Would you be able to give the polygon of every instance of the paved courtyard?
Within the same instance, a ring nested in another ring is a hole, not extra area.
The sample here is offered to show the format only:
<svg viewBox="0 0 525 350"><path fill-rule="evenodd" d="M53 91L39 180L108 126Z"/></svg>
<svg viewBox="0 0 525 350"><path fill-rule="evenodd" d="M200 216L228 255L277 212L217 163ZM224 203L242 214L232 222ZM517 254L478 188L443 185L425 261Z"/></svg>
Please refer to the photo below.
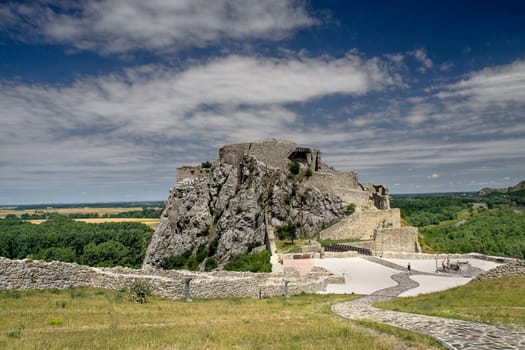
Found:
<svg viewBox="0 0 525 350"><path fill-rule="evenodd" d="M367 294L368 296L352 301L334 305L332 309L342 317L350 319L368 319L423 333L433 337L447 348L452 350L525 349L525 332L520 330L458 320L390 311L379 309L372 306L373 302L384 300L397 296L407 296L433 292L450 288L467 283L473 278L436 272L436 259L420 260L387 259L356 257L354 258L344 258L314 259L312 265L322 267L336 275L345 277L345 284L329 284L326 289L326 293L352 293ZM486 271L501 264L477 259L468 259L471 266ZM411 271L407 272L407 266L410 261Z"/></svg>

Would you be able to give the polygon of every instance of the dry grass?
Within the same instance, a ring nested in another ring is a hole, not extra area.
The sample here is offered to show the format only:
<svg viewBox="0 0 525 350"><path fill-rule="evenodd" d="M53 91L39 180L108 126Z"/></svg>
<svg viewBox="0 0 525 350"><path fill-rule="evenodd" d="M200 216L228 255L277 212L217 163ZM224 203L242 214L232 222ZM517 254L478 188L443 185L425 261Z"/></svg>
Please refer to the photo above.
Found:
<svg viewBox="0 0 525 350"><path fill-rule="evenodd" d="M334 303L352 299L352 296L333 296L305 295L288 298L281 297L261 300L239 298L195 300L191 303L151 297L145 305L127 302L125 293L88 289L16 293L0 292L0 349L19 349L386 349L425 349L432 348L427 339L419 338L408 340L385 331L372 330L345 320L332 313L329 306Z"/></svg>

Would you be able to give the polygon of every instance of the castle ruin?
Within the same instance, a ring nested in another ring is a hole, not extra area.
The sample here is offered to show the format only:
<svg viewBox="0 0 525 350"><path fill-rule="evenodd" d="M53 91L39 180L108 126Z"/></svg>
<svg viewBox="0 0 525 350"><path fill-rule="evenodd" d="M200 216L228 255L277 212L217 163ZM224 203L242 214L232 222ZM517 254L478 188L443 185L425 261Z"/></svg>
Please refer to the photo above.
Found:
<svg viewBox="0 0 525 350"><path fill-rule="evenodd" d="M268 246L268 230L272 227L278 227L288 222L298 226L302 238L341 239L363 240L359 244L378 254L384 251L418 252L417 229L412 227L402 227L399 209L390 208L388 188L382 185L359 182L358 173L338 171L322 162L320 150L301 146L289 141L275 140L264 141L224 145L219 152L219 156L208 169L201 166L186 166L177 169L177 185L172 189L159 225L146 254L144 266L159 266L166 257L179 255L189 250L208 249L213 240L215 256L207 258L214 259L220 266L236 255L246 253L248 246ZM290 166L293 162L299 169L298 174L292 174Z"/></svg>

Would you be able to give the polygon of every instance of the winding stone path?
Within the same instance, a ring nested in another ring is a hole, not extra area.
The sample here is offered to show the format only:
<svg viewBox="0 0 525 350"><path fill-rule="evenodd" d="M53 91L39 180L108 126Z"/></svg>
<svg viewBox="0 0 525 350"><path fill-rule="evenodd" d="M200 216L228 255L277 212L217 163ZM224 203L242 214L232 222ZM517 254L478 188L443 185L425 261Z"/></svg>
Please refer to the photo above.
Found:
<svg viewBox="0 0 525 350"><path fill-rule="evenodd" d="M372 303L392 298L407 290L417 287L419 284L409 278L409 273L403 272L391 276L399 285L374 292L369 296L352 301L333 305L332 310L341 316L348 319L366 319L385 323L394 326L426 334L436 339L447 348L456 350L463 349L481 350L496 349L525 349L525 332L514 329L445 318L397 312L380 309L373 307Z"/></svg>

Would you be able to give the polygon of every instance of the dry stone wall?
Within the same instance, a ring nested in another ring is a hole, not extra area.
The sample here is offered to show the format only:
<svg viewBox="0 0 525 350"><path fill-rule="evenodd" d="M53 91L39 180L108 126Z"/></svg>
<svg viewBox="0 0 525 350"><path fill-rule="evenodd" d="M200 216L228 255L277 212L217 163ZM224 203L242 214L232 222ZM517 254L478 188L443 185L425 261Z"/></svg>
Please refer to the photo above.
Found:
<svg viewBox="0 0 525 350"><path fill-rule="evenodd" d="M414 227L400 227L398 228L384 228L376 230L374 241L373 250L377 252L392 251L401 251L409 253L416 253L421 251L417 243L418 241L418 229Z"/></svg>
<svg viewBox="0 0 525 350"><path fill-rule="evenodd" d="M313 274L304 278L272 274L241 272L237 273L233 272L196 273L180 270L136 270L124 268L96 268L61 262L47 262L35 260L12 260L0 257L0 290L20 290L63 289L75 287L91 287L118 290L127 288L136 282L146 282L151 288L153 294L173 299L184 298L185 278L191 278L191 295L196 298L235 297L258 297L260 292L265 296L278 296L284 294L284 281L288 280L288 291L289 295L304 293L315 293L322 290L326 283L327 276L323 274Z"/></svg>
<svg viewBox="0 0 525 350"><path fill-rule="evenodd" d="M525 276L525 260L516 260L509 263L497 267L479 275L475 280L480 280L496 278L507 276Z"/></svg>
<svg viewBox="0 0 525 350"><path fill-rule="evenodd" d="M331 239L335 240L342 239L350 239L371 240L374 238L374 234L377 228L382 227L400 228L400 212L398 208L392 208L394 209L382 210L357 211L349 217L342 220L328 228L320 232L320 239Z"/></svg>

